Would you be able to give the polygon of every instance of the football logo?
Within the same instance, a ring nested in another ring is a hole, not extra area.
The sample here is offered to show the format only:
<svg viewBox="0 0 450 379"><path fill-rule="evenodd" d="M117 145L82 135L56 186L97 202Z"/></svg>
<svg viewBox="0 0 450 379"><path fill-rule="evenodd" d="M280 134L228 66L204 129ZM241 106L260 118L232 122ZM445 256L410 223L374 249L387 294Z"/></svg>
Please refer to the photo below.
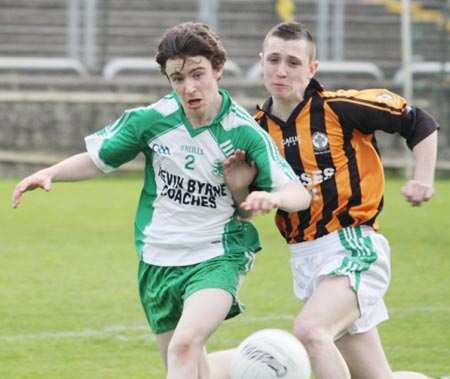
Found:
<svg viewBox="0 0 450 379"><path fill-rule="evenodd" d="M328 143L328 139L327 135L321 132L315 132L312 136L312 143L315 151L318 152L322 152L328 149L329 145Z"/></svg>
<svg viewBox="0 0 450 379"><path fill-rule="evenodd" d="M212 171L215 176L219 177L223 177L223 166L222 161L221 161L218 159L216 159L213 164Z"/></svg>

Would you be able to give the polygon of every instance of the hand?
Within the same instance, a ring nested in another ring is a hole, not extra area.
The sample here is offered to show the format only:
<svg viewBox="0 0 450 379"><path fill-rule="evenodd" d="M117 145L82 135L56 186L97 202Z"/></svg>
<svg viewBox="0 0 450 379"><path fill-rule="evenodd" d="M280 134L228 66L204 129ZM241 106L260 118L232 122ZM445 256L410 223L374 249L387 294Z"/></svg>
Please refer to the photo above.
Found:
<svg viewBox="0 0 450 379"><path fill-rule="evenodd" d="M234 154L227 158L223 163L223 172L225 180L227 184L232 191L236 191L244 188L248 188L252 182L257 173L257 169L254 161L252 161L250 165L246 163L245 156L245 151L237 149Z"/></svg>
<svg viewBox="0 0 450 379"><path fill-rule="evenodd" d="M274 193L271 193L263 191L254 191L249 194L245 200L241 205L242 208L250 213L252 218L258 214L258 213L265 214L269 213L271 210L279 207L279 203L278 192Z"/></svg>
<svg viewBox="0 0 450 379"><path fill-rule="evenodd" d="M20 202L21 197L23 193L29 191L33 190L37 188L41 188L48 192L51 190L51 176L44 171L40 171L27 177L17 184L14 190L12 198L12 207L17 208Z"/></svg>
<svg viewBox="0 0 450 379"><path fill-rule="evenodd" d="M434 193L434 189L432 185L428 185L422 182L415 180L410 180L402 187L401 192L408 202L413 206L420 206L422 202L428 201L433 197Z"/></svg>

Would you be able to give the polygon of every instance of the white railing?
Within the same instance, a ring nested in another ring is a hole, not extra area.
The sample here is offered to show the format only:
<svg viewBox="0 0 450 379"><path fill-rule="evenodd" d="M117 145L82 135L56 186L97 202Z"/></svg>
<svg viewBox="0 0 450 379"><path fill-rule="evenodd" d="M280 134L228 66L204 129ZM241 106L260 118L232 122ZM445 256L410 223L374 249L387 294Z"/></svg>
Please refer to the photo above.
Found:
<svg viewBox="0 0 450 379"><path fill-rule="evenodd" d="M87 76L88 75L87 71L80 61L69 58L35 57L0 57L0 71L4 72L21 73L69 73L81 77Z"/></svg>

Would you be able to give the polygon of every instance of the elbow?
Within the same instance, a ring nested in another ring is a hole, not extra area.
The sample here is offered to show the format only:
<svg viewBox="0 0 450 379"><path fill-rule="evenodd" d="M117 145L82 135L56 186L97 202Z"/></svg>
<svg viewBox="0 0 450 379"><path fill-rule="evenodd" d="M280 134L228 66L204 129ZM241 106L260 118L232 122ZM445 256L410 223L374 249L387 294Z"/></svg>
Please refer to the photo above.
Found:
<svg viewBox="0 0 450 379"><path fill-rule="evenodd" d="M312 198L311 197L311 196L308 191L306 198L304 199L304 203L302 208L300 209L303 210L308 209L310 207Z"/></svg>
<svg viewBox="0 0 450 379"><path fill-rule="evenodd" d="M282 194L281 193L280 204L279 208L285 211L290 212L297 212L308 209L310 207L312 198L310 193L302 183L298 181L292 181L285 189L289 189Z"/></svg>
<svg viewBox="0 0 450 379"><path fill-rule="evenodd" d="M297 196L292 202L290 201L285 202L284 206L278 207L281 209L287 212L297 212L305 210L309 208L311 204L311 196L308 191L304 191L301 196Z"/></svg>
<svg viewBox="0 0 450 379"><path fill-rule="evenodd" d="M306 196L303 196L297 207L296 212L308 209L310 207L311 203L311 196L307 191L305 195Z"/></svg>
<svg viewBox="0 0 450 379"><path fill-rule="evenodd" d="M295 210L298 211L304 210L309 208L311 204L312 198L310 191L301 183L298 183L301 187L298 192L299 196L298 209Z"/></svg>

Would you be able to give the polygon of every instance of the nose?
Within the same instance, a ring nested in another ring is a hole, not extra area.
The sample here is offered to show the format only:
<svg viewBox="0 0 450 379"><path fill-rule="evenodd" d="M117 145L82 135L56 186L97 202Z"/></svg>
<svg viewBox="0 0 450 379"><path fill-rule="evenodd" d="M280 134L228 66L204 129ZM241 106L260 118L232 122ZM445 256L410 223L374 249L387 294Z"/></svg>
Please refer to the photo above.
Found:
<svg viewBox="0 0 450 379"><path fill-rule="evenodd" d="M194 81L188 78L187 80L186 78L185 89L186 94L191 94L195 92L196 90L196 89Z"/></svg>
<svg viewBox="0 0 450 379"><path fill-rule="evenodd" d="M277 75L279 77L285 77L286 75L286 68L284 64L282 63L277 66L276 76Z"/></svg>

